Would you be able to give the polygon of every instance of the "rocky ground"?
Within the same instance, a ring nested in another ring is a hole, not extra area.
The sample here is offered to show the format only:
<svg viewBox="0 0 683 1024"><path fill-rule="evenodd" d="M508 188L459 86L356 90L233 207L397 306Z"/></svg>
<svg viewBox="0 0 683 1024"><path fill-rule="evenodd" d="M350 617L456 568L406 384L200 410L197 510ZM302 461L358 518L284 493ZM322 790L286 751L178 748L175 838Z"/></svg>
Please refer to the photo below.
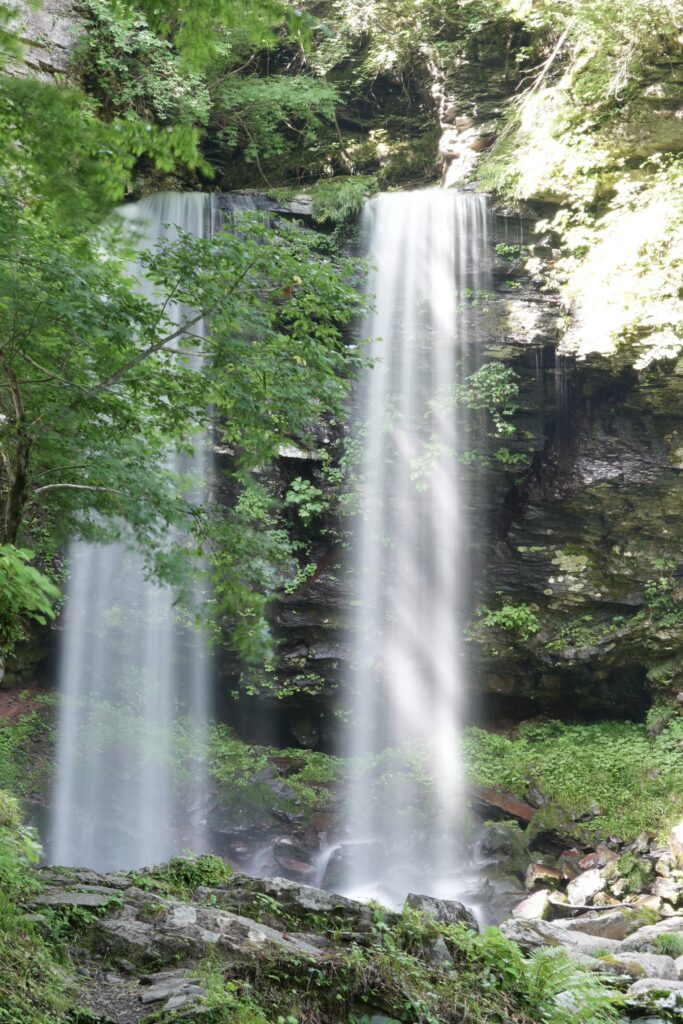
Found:
<svg viewBox="0 0 683 1024"><path fill-rule="evenodd" d="M423 918L447 926L458 923L474 935L479 927L464 905L411 894L401 915L282 878L258 878L235 873L212 885L200 885L192 867L174 875L170 867L135 873L99 874L84 870L46 868L39 870L40 891L31 899L30 918L53 936L59 933L77 972L77 1000L99 1024L137 1024L144 1021L212 1021L214 1011L235 999L235 1016L214 1018L240 1020L237 1003L246 991L301 989L323 1001L310 1020L345 1019L325 1008L329 985L337 985L334 998L343 1003L353 996L353 984L358 984L365 1019L389 1021L392 1008L377 980L368 990L362 972L344 987L348 965L379 954L395 928L406 928L405 914L420 911ZM683 826L678 826L665 848L644 839L619 857L606 847L577 859L565 853L563 870L532 863L527 870L527 894L500 930L528 956L541 948L564 949L578 969L604 977L623 994L623 1019L647 1019L649 1023L683 1020ZM447 929L422 934L416 955L431 976L454 977L462 968L462 952Z"/></svg>
<svg viewBox="0 0 683 1024"><path fill-rule="evenodd" d="M257 878L236 874L218 886L198 886L182 898L164 895L164 867L155 872L99 874L86 870L48 868L38 871L42 891L33 898L30 919L54 936L56 919L60 924L78 980L77 1001L91 1012L98 1024L136 1024L159 1019L158 1011L168 1011L170 1020L190 1020L211 1010L211 969L239 979L275 968L315 975L319 965L332 965L337 952L381 943L382 932L397 922L400 915L281 878ZM462 923L476 931L476 920L462 904L411 894L406 905L446 924ZM424 954L429 961L452 966L446 945L437 941Z"/></svg>

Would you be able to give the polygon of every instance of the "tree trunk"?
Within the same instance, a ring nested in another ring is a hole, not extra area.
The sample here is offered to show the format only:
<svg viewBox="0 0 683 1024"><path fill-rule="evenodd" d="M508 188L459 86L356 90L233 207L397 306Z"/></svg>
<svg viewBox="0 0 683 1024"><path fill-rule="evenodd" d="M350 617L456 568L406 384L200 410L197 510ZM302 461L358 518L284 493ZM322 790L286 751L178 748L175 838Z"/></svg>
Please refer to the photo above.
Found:
<svg viewBox="0 0 683 1024"><path fill-rule="evenodd" d="M12 474L9 479L9 484L5 504L2 537L3 543L10 544L15 544L21 523L23 512L27 497L29 460L31 444L22 427L20 428L14 455L14 464Z"/></svg>
<svg viewBox="0 0 683 1024"><path fill-rule="evenodd" d="M4 367L14 412L14 425L15 429L14 452L5 459L7 470L7 483L2 520L2 533L0 540L7 544L15 544L18 534L27 497L31 446L31 440L26 430L24 407L19 383L11 366L3 359Z"/></svg>

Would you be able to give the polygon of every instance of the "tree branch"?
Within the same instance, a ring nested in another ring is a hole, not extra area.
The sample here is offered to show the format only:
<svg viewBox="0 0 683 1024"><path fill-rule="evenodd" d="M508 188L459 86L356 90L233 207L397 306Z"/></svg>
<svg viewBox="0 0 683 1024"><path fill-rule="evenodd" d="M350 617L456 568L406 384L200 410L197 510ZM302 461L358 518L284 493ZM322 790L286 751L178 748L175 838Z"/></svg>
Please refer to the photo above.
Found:
<svg viewBox="0 0 683 1024"><path fill-rule="evenodd" d="M39 494L48 491L56 489L70 489L120 494L125 493L115 488L90 485L67 483L63 483L55 483L41 486L33 490L33 497Z"/></svg>

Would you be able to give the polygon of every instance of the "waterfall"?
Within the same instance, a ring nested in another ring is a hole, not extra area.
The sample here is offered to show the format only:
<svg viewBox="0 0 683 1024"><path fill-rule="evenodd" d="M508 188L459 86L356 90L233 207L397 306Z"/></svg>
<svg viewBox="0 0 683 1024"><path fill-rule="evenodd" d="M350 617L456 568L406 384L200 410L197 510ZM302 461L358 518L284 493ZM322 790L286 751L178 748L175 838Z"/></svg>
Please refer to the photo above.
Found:
<svg viewBox="0 0 683 1024"><path fill-rule="evenodd" d="M352 700L345 751L355 765L350 786L346 827L349 843L341 848L337 873L345 893L398 906L409 890L450 898L462 893L465 818L459 735L463 723L466 675L461 638L473 564L469 540L465 442L468 416L456 401L456 387L478 364L482 329L480 310L488 299L487 242L489 227L486 200L480 196L428 190L380 195L367 204L363 225L372 272L368 287L375 296L374 311L367 316L361 332L372 340L372 366L361 385L359 422L363 449L359 525L351 568L354 583L353 664L346 682Z"/></svg>
<svg viewBox="0 0 683 1024"><path fill-rule="evenodd" d="M68 551L69 576L59 661L58 757L49 858L52 863L106 870L139 867L169 858L187 848L199 853L205 848L206 780L202 757L209 712L211 669L206 638L191 622L182 620L172 589L148 578L141 555L121 543L99 544L75 541ZM202 194L168 192L151 196L120 211L138 233L140 249L177 237L177 228L202 238L212 230L211 198ZM199 437L190 456L170 456L170 469L187 473L198 482L194 500L206 501L211 479L210 447L206 438ZM177 326L189 319L192 312L178 305L166 310ZM142 277L139 289L153 299L153 288Z"/></svg>

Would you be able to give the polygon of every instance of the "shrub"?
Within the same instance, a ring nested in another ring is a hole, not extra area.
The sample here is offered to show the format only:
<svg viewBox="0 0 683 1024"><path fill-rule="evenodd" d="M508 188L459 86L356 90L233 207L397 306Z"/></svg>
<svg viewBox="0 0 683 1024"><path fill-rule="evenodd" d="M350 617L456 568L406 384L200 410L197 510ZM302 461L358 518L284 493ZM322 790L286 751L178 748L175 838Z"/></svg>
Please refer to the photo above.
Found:
<svg viewBox="0 0 683 1024"><path fill-rule="evenodd" d="M167 864L135 875L135 880L139 887L182 897L190 897L199 886L216 887L231 879L233 872L232 868L218 856L211 854L197 856L175 857Z"/></svg>
<svg viewBox="0 0 683 1024"><path fill-rule="evenodd" d="M656 936L654 944L657 952L661 954L676 958L683 956L683 935L680 933L666 933Z"/></svg>

